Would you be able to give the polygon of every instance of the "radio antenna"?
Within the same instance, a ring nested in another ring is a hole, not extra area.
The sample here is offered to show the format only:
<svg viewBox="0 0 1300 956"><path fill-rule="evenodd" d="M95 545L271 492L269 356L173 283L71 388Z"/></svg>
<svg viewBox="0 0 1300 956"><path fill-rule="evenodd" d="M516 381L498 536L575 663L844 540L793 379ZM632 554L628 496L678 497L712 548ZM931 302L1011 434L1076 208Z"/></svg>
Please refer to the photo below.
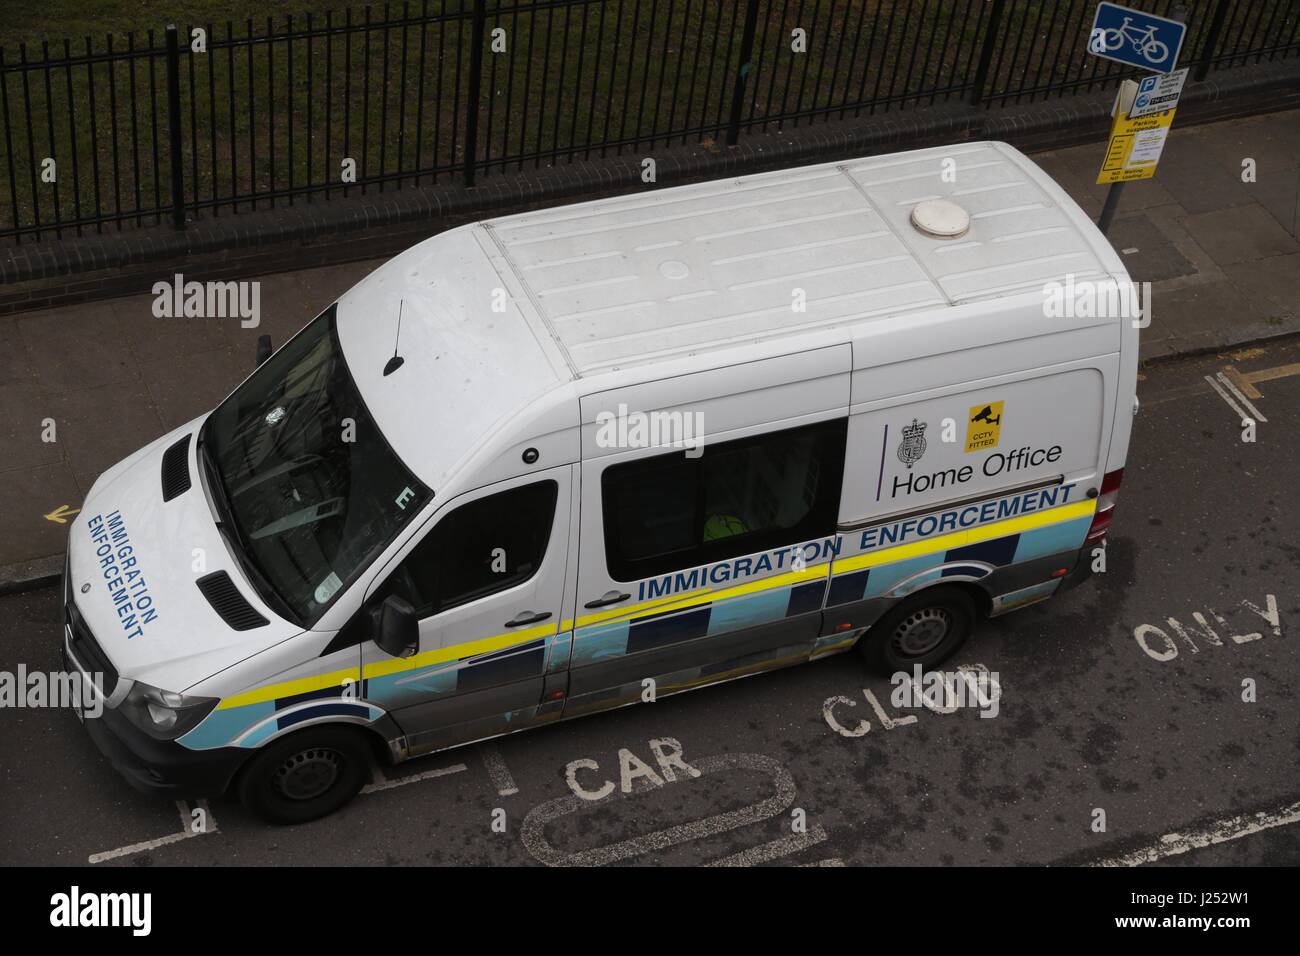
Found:
<svg viewBox="0 0 1300 956"><path fill-rule="evenodd" d="M397 329L393 356L387 362L383 370L383 376L387 376L402 366L405 359L398 355L398 344L400 341L400 335L402 312L404 300L399 300L399 312L397 324Z"/></svg>

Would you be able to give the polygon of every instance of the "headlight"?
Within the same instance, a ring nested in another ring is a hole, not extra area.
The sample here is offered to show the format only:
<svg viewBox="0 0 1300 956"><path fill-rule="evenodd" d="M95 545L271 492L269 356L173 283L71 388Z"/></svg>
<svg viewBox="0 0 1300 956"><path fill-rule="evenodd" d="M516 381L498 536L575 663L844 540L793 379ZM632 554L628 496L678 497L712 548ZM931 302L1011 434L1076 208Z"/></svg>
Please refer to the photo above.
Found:
<svg viewBox="0 0 1300 956"><path fill-rule="evenodd" d="M187 696L157 688L137 680L118 710L131 722L155 739L166 740L176 739L195 727L213 710L219 701L215 698Z"/></svg>

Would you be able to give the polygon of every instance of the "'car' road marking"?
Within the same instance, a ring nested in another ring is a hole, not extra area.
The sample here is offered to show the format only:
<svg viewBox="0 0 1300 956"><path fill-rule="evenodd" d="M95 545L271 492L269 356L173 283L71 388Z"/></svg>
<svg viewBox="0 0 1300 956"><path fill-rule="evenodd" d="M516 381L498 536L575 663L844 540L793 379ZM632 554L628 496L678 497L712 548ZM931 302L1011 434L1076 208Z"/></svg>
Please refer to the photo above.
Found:
<svg viewBox="0 0 1300 956"><path fill-rule="evenodd" d="M634 797L638 792L626 793L616 789L596 800L586 800L572 793L540 804L531 809L523 821L521 839L524 846L536 860L550 866L581 866L602 865L729 831L782 814L793 805L796 791L793 779L784 766L772 758L761 754L737 754L708 757L694 764L701 776L729 769L744 769L767 772L776 782L776 793L757 803L606 846L570 853L556 848L549 843L544 833L546 824L578 811Z"/></svg>
<svg viewBox="0 0 1300 956"><path fill-rule="evenodd" d="M827 840L829 835L820 825L816 825L805 833L798 833L730 855L707 864L710 867L747 867L796 853Z"/></svg>
<svg viewBox="0 0 1300 956"><path fill-rule="evenodd" d="M1252 835L1268 829L1300 822L1300 801L1274 811L1267 811L1245 814L1212 823L1198 830L1182 833L1175 832L1163 835L1152 845L1132 852L1094 862L1090 865L1107 867L1136 866L1194 850Z"/></svg>
<svg viewBox="0 0 1300 956"><path fill-rule="evenodd" d="M176 801L182 823L182 830L157 839L134 844L103 852L91 854L88 859L90 865L154 849L194 837L217 832L216 822L206 800L199 799L196 805L203 810L206 817L206 824L203 830L194 830L192 823L191 810L186 802L182 800Z"/></svg>

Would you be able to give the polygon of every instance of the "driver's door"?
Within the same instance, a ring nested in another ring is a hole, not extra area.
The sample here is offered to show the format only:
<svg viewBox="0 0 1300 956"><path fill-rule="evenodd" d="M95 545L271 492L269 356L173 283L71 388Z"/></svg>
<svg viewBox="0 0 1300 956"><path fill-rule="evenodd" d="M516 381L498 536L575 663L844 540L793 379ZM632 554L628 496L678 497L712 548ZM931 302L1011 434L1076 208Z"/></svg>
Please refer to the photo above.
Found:
<svg viewBox="0 0 1300 956"><path fill-rule="evenodd" d="M365 698L387 709L404 731L411 754L431 750L516 730L538 719L550 672L557 690L563 690L569 638L560 625L572 617L572 607L566 608L571 502L574 466L564 466L499 483L455 498L439 512L418 544L402 558L371 600L395 594L410 602L419 617L419 647L410 658L389 656L371 640L362 645Z"/></svg>

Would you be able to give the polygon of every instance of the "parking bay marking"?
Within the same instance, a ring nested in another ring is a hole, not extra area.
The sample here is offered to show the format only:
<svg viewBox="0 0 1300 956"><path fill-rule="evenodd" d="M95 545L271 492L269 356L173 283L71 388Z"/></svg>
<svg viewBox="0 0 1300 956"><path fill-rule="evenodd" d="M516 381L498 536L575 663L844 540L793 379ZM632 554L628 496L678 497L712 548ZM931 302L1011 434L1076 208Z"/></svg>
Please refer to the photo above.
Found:
<svg viewBox="0 0 1300 956"><path fill-rule="evenodd" d="M1300 374L1300 363L1291 363L1286 365L1246 372L1242 372L1231 365L1225 367L1220 375L1225 376L1236 385L1239 390L1250 399L1258 399L1264 397L1255 386L1255 382L1268 381Z"/></svg>
<svg viewBox="0 0 1300 956"><path fill-rule="evenodd" d="M1244 814L1215 822L1197 830L1164 834L1149 846L1121 855L1102 859L1090 865L1101 867L1134 867L1191 851L1253 835L1268 829L1300 822L1300 801L1273 811L1266 811Z"/></svg>
<svg viewBox="0 0 1300 956"><path fill-rule="evenodd" d="M1242 421L1249 418L1264 424L1268 421L1228 378L1221 372L1215 377L1207 375L1203 378L1237 414ZM1247 414L1228 393L1229 389L1252 414Z"/></svg>
<svg viewBox="0 0 1300 956"><path fill-rule="evenodd" d="M508 796L517 794L519 790L498 748L492 743L481 745L479 749L488 773L500 796Z"/></svg>
<svg viewBox="0 0 1300 956"><path fill-rule="evenodd" d="M376 764L372 769L373 780L360 791L362 795L391 789L412 783L465 771L467 767L463 764L456 764L391 780L384 775L380 767Z"/></svg>
<svg viewBox="0 0 1300 956"><path fill-rule="evenodd" d="M182 823L182 830L157 839L146 841L107 851L91 854L88 859L90 865L154 849L194 837L217 832L216 820L205 800L201 799L196 802L206 815L206 826L201 830L193 830L191 812L187 803L182 800L176 801Z"/></svg>

